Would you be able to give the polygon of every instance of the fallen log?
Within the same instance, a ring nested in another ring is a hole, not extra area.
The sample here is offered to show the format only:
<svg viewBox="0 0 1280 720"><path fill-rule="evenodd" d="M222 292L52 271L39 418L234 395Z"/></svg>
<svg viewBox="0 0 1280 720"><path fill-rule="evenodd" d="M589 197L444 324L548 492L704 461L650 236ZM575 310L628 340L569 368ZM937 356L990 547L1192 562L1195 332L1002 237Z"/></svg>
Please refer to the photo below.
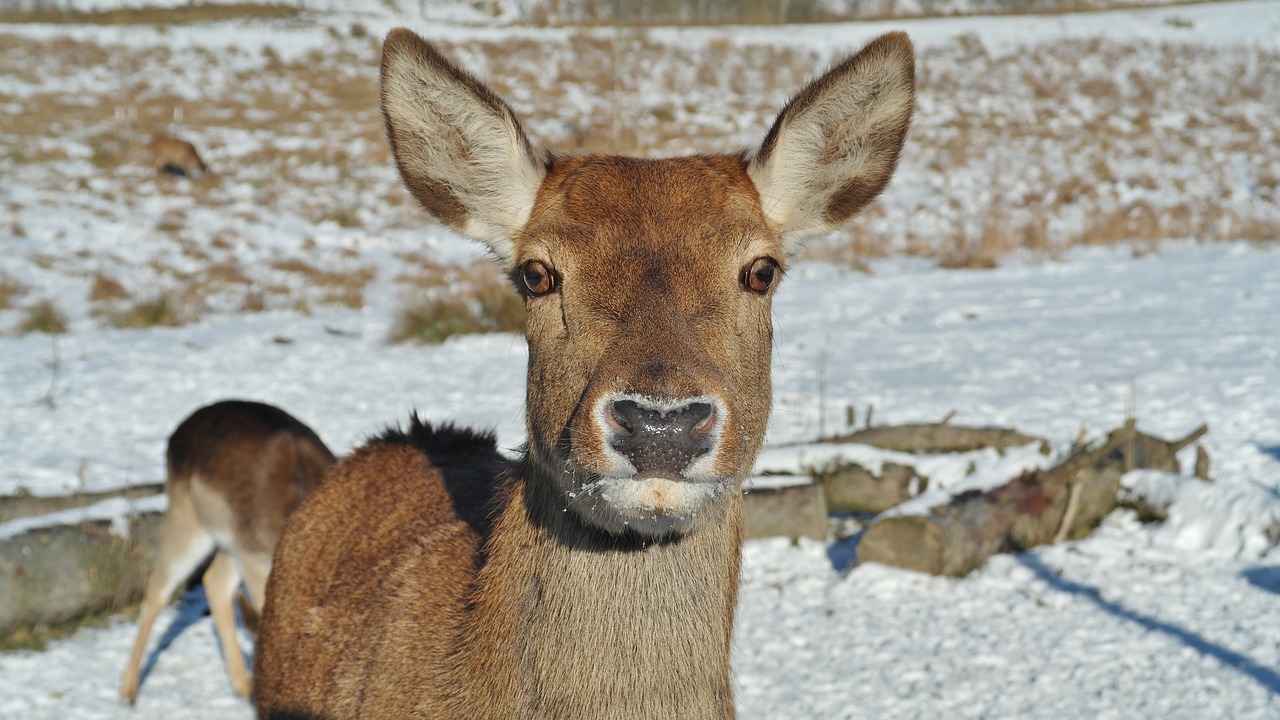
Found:
<svg viewBox="0 0 1280 720"><path fill-rule="evenodd" d="M831 438L824 438L824 442L835 442L865 444L883 449L909 453L937 453L964 452L989 448L1003 448L1016 447L1041 440L1037 437L1026 435L1012 428L953 426L945 420L940 422L871 427Z"/></svg>
<svg viewBox="0 0 1280 720"><path fill-rule="evenodd" d="M924 492L929 486L928 478L920 475L913 466L885 461L878 476L868 469L856 463L835 463L826 468L814 471L815 481L823 488L827 509L830 513L861 512L878 513L883 512Z"/></svg>
<svg viewBox="0 0 1280 720"><path fill-rule="evenodd" d="M105 500L118 497L135 500L160 494L164 489L163 483L148 483L99 492L77 492L70 495L52 496L39 496L24 492L13 495L0 496L0 523L22 518L31 517L74 508L84 508Z"/></svg>
<svg viewBox="0 0 1280 720"><path fill-rule="evenodd" d="M127 518L128 531L121 533L120 520L88 520L81 523L38 528L0 541L0 615L0 637L6 637L15 631L58 624L98 611L121 608L140 598L150 564L151 548L158 546L161 512L149 512Z"/></svg>
<svg viewBox="0 0 1280 720"><path fill-rule="evenodd" d="M1168 441L1138 432L1132 420L1093 447L1077 449L1056 466L1043 470L1026 472L1005 485L986 491L969 491L954 496L949 503L931 508L923 515L890 514L877 519L865 531L857 546L857 562L876 562L938 575L962 576L981 566L989 556L998 552L1017 551L1081 535L1091 530L1114 508L1121 475L1128 470L1141 467L1178 472L1176 453L1208 431L1203 425L1181 440Z"/></svg>
<svg viewBox="0 0 1280 720"><path fill-rule="evenodd" d="M828 510L825 503L821 486L808 482L785 487L754 487L744 493L745 522L744 535L746 539L770 537L806 537L825 541L829 532Z"/></svg>

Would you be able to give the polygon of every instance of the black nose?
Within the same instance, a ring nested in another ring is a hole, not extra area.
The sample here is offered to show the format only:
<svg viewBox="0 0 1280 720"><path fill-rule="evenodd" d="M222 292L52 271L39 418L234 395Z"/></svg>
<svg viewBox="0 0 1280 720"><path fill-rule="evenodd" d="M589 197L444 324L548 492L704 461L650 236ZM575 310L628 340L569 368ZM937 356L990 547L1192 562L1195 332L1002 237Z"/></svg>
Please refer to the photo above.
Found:
<svg viewBox="0 0 1280 720"><path fill-rule="evenodd" d="M709 452L712 447L711 429L715 423L713 406L706 402L691 402L675 407L655 407L633 399L621 399L611 403L608 408L611 432L610 445L632 463L639 474L678 477L693 460Z"/></svg>

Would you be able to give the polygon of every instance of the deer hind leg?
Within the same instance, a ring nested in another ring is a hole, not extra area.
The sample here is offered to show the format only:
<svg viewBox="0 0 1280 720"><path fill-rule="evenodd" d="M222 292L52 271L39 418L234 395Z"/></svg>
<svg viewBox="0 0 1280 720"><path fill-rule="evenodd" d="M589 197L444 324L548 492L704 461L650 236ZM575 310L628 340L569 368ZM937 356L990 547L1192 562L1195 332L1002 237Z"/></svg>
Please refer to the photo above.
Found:
<svg viewBox="0 0 1280 720"><path fill-rule="evenodd" d="M272 555L268 554L242 554L239 558L247 592L247 599L252 608L260 614L264 606L266 582L271 569Z"/></svg>
<svg viewBox="0 0 1280 720"><path fill-rule="evenodd" d="M215 556L203 578L203 583L229 677L234 690L238 694L245 697L249 696L251 685L244 657L238 641L234 610L234 599L242 578L231 557L222 549Z"/></svg>
<svg viewBox="0 0 1280 720"><path fill-rule="evenodd" d="M179 487L170 487L170 506L162 522L160 546L146 586L139 616L138 632L121 681L120 699L127 704L135 703L140 677L140 670L150 631L159 613L167 604L174 590L193 573L215 548L214 540L202 527L196 515L189 492Z"/></svg>

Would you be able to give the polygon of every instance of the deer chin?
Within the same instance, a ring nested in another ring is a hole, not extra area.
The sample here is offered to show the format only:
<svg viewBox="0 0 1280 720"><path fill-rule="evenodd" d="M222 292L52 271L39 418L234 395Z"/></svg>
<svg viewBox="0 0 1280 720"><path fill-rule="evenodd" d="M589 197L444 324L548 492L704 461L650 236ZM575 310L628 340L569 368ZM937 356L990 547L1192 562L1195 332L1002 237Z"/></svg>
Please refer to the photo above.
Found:
<svg viewBox="0 0 1280 720"><path fill-rule="evenodd" d="M690 479L663 477L641 477L633 476L599 476L576 491L569 491L570 504L581 518L589 524L613 534L622 534L629 531L652 537L658 537L687 534L698 526L715 498L730 485L728 478L706 478Z"/></svg>

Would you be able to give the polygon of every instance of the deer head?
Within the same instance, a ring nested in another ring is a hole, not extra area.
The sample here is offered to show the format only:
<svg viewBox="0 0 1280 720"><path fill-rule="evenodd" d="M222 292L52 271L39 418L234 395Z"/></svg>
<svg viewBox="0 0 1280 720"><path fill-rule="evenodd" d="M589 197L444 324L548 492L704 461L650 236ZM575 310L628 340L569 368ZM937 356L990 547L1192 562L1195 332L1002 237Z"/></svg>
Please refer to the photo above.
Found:
<svg viewBox="0 0 1280 720"><path fill-rule="evenodd" d="M788 263L804 239L828 230L858 212L886 186L897 163L913 107L914 79L911 42L900 32L883 36L809 85L786 106L757 150L740 154L650 160L598 155L560 156L538 149L529 141L511 109L481 82L454 66L414 33L399 28L386 37L382 63L382 104L393 154L407 187L430 213L455 230L488 245L526 301L529 351L527 408L529 492L590 526L616 534L632 532L651 538L691 533L739 490L763 441L770 405L771 301Z"/></svg>

